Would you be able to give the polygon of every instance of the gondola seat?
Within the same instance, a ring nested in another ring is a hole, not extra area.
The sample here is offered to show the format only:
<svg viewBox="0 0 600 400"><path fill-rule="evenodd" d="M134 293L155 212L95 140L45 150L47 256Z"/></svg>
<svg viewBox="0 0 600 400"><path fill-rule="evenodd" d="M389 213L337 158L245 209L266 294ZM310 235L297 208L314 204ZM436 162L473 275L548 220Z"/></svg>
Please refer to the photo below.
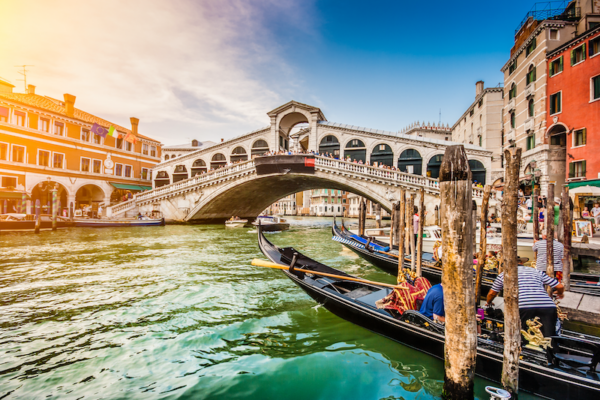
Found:
<svg viewBox="0 0 600 400"><path fill-rule="evenodd" d="M560 366L565 365L576 369L580 371L586 370L594 374L600 362L600 347L598 344L579 339L554 336L552 339L552 348L548 347L549 360L556 366Z"/></svg>
<svg viewBox="0 0 600 400"><path fill-rule="evenodd" d="M393 289L385 288L384 289L378 290L364 296L356 298L356 301L374 308L377 308L375 302L385 297L391 293Z"/></svg>

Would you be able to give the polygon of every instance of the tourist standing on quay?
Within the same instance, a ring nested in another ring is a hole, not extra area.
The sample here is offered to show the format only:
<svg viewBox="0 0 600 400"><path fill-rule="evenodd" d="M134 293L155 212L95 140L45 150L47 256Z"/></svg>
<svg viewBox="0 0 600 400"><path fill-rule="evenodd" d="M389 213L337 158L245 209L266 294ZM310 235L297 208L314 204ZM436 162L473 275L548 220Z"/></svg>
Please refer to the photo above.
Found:
<svg viewBox="0 0 600 400"><path fill-rule="evenodd" d="M541 240L534 240L533 250L536 254L536 269L540 272L545 273L547 266L547 235L543 234ZM562 263L564 248L563 244L559 242L555 237L553 242L554 254L554 269L556 278L560 283L562 280L563 271Z"/></svg>

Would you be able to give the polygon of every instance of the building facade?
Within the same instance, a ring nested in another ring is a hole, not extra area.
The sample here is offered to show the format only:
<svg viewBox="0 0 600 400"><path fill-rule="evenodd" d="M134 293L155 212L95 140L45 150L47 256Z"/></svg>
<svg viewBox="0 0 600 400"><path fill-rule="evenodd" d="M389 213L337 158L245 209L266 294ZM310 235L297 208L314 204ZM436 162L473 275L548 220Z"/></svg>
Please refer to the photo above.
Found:
<svg viewBox="0 0 600 400"><path fill-rule="evenodd" d="M345 216L347 213L347 196L344 191L332 189L316 189L311 191L311 203L310 207L312 216Z"/></svg>
<svg viewBox="0 0 600 400"><path fill-rule="evenodd" d="M600 160L597 156L598 146L600 139L600 24L571 40L548 55L548 82L547 129L546 136L551 146L560 146L566 148L565 178L570 187L575 199L575 213L579 214L587 205L589 211L594 203L600 200Z"/></svg>
<svg viewBox="0 0 600 400"><path fill-rule="evenodd" d="M206 141L202 142L195 139L189 143L178 145L167 146L163 146L161 152L161 161L165 161L179 157L190 153L199 150L208 148L215 145L217 143L210 141Z"/></svg>
<svg viewBox="0 0 600 400"><path fill-rule="evenodd" d="M76 97L65 93L63 101L35 93L35 86L30 84L26 93L14 93L14 85L0 79L0 173L2 190L14 189L26 192L33 202L40 200L43 212L49 212L50 194L52 189L57 188L62 215L72 203L76 211L85 208L96 208L101 204L107 205L118 201L128 194L150 189L152 178L151 173L153 166L160 162L161 143L138 133L138 118L131 118L132 127L128 129L78 109L74 107ZM102 137L91 132L95 123L107 129L112 125L121 136L118 140L112 136ZM129 133L136 138L134 143L123 139ZM31 202L28 207L31 212Z"/></svg>
<svg viewBox="0 0 600 400"><path fill-rule="evenodd" d="M486 182L485 177L479 174L479 182L484 183L492 183L503 180L504 173L503 166L502 141L502 112L504 104L503 95L504 90L502 87L484 88L484 81L477 81L476 86L475 101L469 106L465 112L452 127L452 142L473 144L489 150L493 152L492 159L491 182ZM481 167L474 164L471 169Z"/></svg>

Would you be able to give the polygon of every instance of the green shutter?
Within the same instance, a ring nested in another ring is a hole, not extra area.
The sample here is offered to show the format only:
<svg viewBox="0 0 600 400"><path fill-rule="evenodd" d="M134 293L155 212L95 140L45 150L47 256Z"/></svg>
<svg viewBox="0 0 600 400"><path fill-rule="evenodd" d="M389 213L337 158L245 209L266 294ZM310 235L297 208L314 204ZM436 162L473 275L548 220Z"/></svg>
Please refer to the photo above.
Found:
<svg viewBox="0 0 600 400"><path fill-rule="evenodd" d="M574 163L570 163L569 166L569 178L573 178L575 173L575 167Z"/></svg>
<svg viewBox="0 0 600 400"><path fill-rule="evenodd" d="M550 72L550 76L553 76L554 74L554 62L551 62L550 65L550 69L549 67Z"/></svg>
<svg viewBox="0 0 600 400"><path fill-rule="evenodd" d="M536 79L536 67L534 67L532 71L532 82L536 81L537 77Z"/></svg>
<svg viewBox="0 0 600 400"><path fill-rule="evenodd" d="M582 47L582 60L585 60L586 58L586 44L584 43Z"/></svg>
<svg viewBox="0 0 600 400"><path fill-rule="evenodd" d="M562 108L561 96L561 92L560 92L558 93L557 94L557 110L555 111L560 112L561 112Z"/></svg>
<svg viewBox="0 0 600 400"><path fill-rule="evenodd" d="M582 163L582 176L585 177L586 177L586 160L583 160Z"/></svg>
<svg viewBox="0 0 600 400"><path fill-rule="evenodd" d="M586 145L586 128L584 128L582 134L582 145Z"/></svg>
<svg viewBox="0 0 600 400"><path fill-rule="evenodd" d="M593 99L597 99L600 98L600 76L593 78Z"/></svg>
<svg viewBox="0 0 600 400"><path fill-rule="evenodd" d="M572 67L575 63L575 55L574 50L571 50L571 65Z"/></svg>
<svg viewBox="0 0 600 400"><path fill-rule="evenodd" d="M563 57L562 55L559 59L559 71L557 72L562 72L563 70Z"/></svg>

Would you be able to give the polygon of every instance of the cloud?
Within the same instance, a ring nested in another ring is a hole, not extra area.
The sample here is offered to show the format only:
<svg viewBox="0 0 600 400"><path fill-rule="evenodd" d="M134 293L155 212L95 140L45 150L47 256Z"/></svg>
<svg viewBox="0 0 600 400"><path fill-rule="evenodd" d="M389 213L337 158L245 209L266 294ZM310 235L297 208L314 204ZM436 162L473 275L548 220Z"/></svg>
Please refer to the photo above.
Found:
<svg viewBox="0 0 600 400"><path fill-rule="evenodd" d="M293 65L281 56L284 44L269 25L285 16L286 27L303 35L310 31L310 24L305 23L310 7L305 5L301 7L291 0L267 1L222 0L214 1L155 0L97 1L59 0L50 2L41 0L0 1L0 75L13 80L18 77L14 64L33 64L27 82L37 85L37 93L62 98L63 92L77 95L76 107L127 126L129 116L139 116L141 132L169 144L180 143L188 138L215 139L234 136L268 124L265 112L291 99L282 97L282 93L291 93L302 83Z"/></svg>

